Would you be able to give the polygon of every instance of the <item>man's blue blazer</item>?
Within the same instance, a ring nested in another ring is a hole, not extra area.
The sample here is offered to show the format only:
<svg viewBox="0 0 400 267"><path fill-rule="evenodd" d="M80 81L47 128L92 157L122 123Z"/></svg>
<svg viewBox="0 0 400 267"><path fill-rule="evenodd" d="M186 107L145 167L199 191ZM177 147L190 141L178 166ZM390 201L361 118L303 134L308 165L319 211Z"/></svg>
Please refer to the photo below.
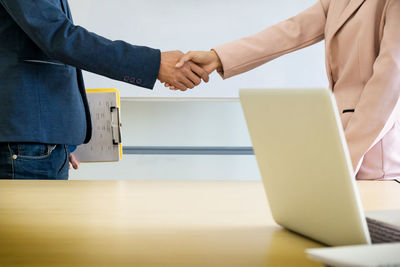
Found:
<svg viewBox="0 0 400 267"><path fill-rule="evenodd" d="M91 123L81 69L103 75L116 80L123 81L146 88L153 88L159 72L161 56L159 50L144 47L134 46L122 41L110 41L73 24L67 0L0 0L0 142L29 142L53 144L79 145L90 140L91 134Z"/></svg>

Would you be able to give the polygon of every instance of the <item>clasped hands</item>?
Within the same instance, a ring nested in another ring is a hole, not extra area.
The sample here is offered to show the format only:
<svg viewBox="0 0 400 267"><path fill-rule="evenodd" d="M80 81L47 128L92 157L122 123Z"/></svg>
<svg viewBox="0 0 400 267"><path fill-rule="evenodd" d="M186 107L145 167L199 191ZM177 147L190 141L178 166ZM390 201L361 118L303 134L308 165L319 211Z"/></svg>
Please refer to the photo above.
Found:
<svg viewBox="0 0 400 267"><path fill-rule="evenodd" d="M222 66L220 59L214 50L206 52L201 51L195 52L188 52L186 55L179 51L162 52L161 57L161 64L158 79L168 87L172 90L178 90L185 91L190 88L191 89L200 84L202 79L205 83L209 81L209 75L216 70L220 70Z"/></svg>

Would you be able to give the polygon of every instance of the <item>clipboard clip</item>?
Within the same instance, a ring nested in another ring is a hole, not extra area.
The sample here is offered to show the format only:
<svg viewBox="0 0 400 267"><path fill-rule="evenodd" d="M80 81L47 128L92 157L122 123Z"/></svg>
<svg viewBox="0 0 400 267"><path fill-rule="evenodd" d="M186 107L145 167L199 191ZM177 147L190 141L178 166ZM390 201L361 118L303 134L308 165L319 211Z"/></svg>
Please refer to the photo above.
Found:
<svg viewBox="0 0 400 267"><path fill-rule="evenodd" d="M120 111L118 107L112 106L111 108L110 106L111 118L111 127L113 142L114 145L118 145L122 143L121 134L121 127L122 125L120 121Z"/></svg>

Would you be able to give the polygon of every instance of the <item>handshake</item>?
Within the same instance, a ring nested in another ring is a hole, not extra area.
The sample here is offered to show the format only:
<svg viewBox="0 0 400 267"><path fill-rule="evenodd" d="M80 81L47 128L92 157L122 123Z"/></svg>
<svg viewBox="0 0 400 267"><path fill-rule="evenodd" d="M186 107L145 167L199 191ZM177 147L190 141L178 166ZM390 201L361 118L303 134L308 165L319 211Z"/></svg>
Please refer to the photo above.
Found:
<svg viewBox="0 0 400 267"><path fill-rule="evenodd" d="M218 56L215 51L203 52L188 52L186 55L179 51L171 51L161 53L161 64L158 78L164 85L172 90L178 90L185 91L190 88L191 89L200 84L202 79L205 83L209 81L209 75L216 70L222 70L222 64Z"/></svg>

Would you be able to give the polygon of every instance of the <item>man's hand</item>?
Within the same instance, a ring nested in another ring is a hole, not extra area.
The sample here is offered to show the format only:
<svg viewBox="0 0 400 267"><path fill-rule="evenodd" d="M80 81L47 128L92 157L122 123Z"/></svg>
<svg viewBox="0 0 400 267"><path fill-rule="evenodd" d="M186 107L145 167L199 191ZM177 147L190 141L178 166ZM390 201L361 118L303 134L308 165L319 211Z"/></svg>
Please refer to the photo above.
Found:
<svg viewBox="0 0 400 267"><path fill-rule="evenodd" d="M158 78L160 82L169 84L175 88L184 91L185 91L189 88L192 89L196 86L200 84L202 79L208 83L209 77L208 73L204 69L192 62L186 62L182 63L180 68L175 68L178 61L184 54L179 51L171 51L169 52L163 52L161 55L161 63L160 70Z"/></svg>
<svg viewBox="0 0 400 267"><path fill-rule="evenodd" d="M79 165L80 163L76 158L72 152L69 157L69 169L73 169L72 168L76 170L79 169Z"/></svg>
<svg viewBox="0 0 400 267"><path fill-rule="evenodd" d="M216 70L221 71L222 71L222 65L221 61L219 57L215 51L212 50L207 52L205 51L201 51L189 52L185 55L181 57L176 65L176 68L180 69L182 68L187 64L191 62L196 64L204 69L207 73L208 74L210 74ZM170 87L171 90L176 90L176 87L169 83L164 84L166 87Z"/></svg>

